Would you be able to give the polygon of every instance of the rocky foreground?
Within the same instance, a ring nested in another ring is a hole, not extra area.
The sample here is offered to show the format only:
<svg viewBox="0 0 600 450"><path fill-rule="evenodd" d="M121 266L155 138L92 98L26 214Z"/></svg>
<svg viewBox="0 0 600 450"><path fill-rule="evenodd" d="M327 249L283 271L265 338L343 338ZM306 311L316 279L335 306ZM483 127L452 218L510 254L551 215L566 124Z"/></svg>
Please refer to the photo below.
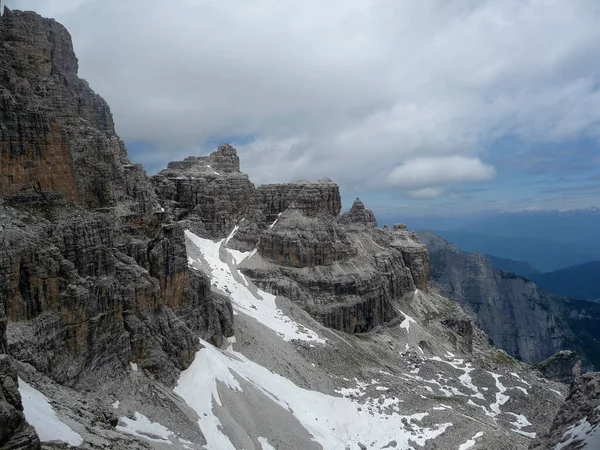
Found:
<svg viewBox="0 0 600 450"><path fill-rule="evenodd" d="M553 425L547 441L534 441L547 433L567 393L566 385L543 378L540 373L495 347L458 304L441 296L431 287L428 250L404 224L382 229L360 199L343 215L338 186L330 180L256 186L241 171L236 149L225 144L209 156L186 158L149 179L141 166L129 162L124 145L115 133L109 107L79 76L69 34L60 24L32 13L5 10L0 26L0 448L23 449L53 448L262 449L470 449L523 449L546 442L564 442L555 448L580 448L569 422L587 439L596 429L595 405L573 408ZM584 401L588 378L580 379L571 397Z"/></svg>

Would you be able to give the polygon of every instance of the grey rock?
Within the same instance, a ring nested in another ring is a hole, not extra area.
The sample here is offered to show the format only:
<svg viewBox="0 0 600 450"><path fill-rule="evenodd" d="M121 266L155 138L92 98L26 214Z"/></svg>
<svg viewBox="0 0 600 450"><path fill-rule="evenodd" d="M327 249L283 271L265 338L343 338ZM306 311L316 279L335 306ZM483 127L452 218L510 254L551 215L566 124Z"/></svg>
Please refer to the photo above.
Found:
<svg viewBox="0 0 600 450"><path fill-rule="evenodd" d="M431 277L442 295L458 302L474 319L477 325L482 328L499 348L503 349L511 355L530 363L537 363L564 349L576 350L583 357L584 363L588 367L599 361L597 341L584 337L596 333L600 324L600 306L587 302L573 301L544 293L538 289L534 283L520 276L496 270L485 255L467 253L430 232L421 232L419 238L428 246L431 263Z"/></svg>
<svg viewBox="0 0 600 450"><path fill-rule="evenodd" d="M283 184L268 184L259 186L255 194L255 198L254 202L260 204L268 222L276 219L277 214L286 210L292 203L308 217L314 217L323 215L328 216L338 216L341 210L341 199L338 185L327 179L316 181L306 181L306 180Z"/></svg>
<svg viewBox="0 0 600 450"><path fill-rule="evenodd" d="M547 378L568 383L572 381L576 371L575 369L576 365L581 364L581 361L578 354L574 351L562 350L534 366Z"/></svg>
<svg viewBox="0 0 600 450"><path fill-rule="evenodd" d="M18 388L17 368L13 360L5 354L0 354L0 448L9 450L36 450L41 448L39 439L34 429L26 422L20 395Z"/></svg>
<svg viewBox="0 0 600 450"><path fill-rule="evenodd" d="M258 250L262 257L278 265L301 268L305 267L328 266L338 261L344 261L357 254L343 227L332 221L327 221L305 216L302 211L294 203L281 214L274 228L265 230L261 235Z"/></svg>
<svg viewBox="0 0 600 450"><path fill-rule="evenodd" d="M227 299L212 296L206 276L188 270L183 230L160 206L153 187L141 166L130 163L124 146L116 134L108 105L77 74L77 62L69 35L62 25L31 12L13 11L0 17L0 312L0 348L65 385L95 385L99 377L123 377L128 373L130 361L168 384L174 383L180 370L188 366L199 346L198 335L218 344L222 341L222 334L231 335L232 311ZM239 161L234 151L224 148L216 158L226 170L234 170Z"/></svg>
<svg viewBox="0 0 600 450"><path fill-rule="evenodd" d="M600 373L595 372L585 374L573 381L570 393L558 412L551 426L549 433L533 442L529 448L533 450L540 450L554 448L559 448L567 450L592 450L597 448L598 425L600 427ZM572 431L574 426L586 424L582 431ZM585 439L590 435L595 435L595 438Z"/></svg>
<svg viewBox="0 0 600 450"><path fill-rule="evenodd" d="M397 316L390 301L418 288L426 290L429 277L429 266L426 248L419 243L415 234L400 228L384 231L377 228L374 214L357 200L349 212L340 217L341 199L338 186L330 180L325 180L263 185L256 188L240 170L237 152L225 143L216 152L204 157L191 157L179 162L173 162L152 179L160 202L172 210L179 224L204 237L219 239L228 236L235 226L237 231L227 245L241 250L256 249L268 267L246 267L245 271L264 289L292 299L325 325L348 332L366 331ZM366 237L368 245L361 244Z"/></svg>
<svg viewBox="0 0 600 450"><path fill-rule="evenodd" d="M152 178L154 188L164 207L170 210L176 220L184 222L186 227L199 235L216 239L225 237L230 233L236 223L241 220L255 190L247 175L239 172L239 158L235 149L227 144L222 144L216 152L204 157L189 157L182 161L170 162L167 167Z"/></svg>
<svg viewBox="0 0 600 450"><path fill-rule="evenodd" d="M374 227L378 226L376 218L374 214L371 210L365 208L364 203L357 197L350 210L342 215L339 222L346 224L356 224Z"/></svg>
<svg viewBox="0 0 600 450"><path fill-rule="evenodd" d="M178 223L200 236L216 239L226 238L236 226L236 234L227 242L229 247L241 250L256 249L265 265L244 267L244 271L264 290L287 297L301 306L324 325L348 332L363 332L398 316L391 303L417 288L426 290L429 278L429 262L426 248L419 243L416 235L399 226L391 230L378 230L374 214L358 199L348 213L340 216L341 200L338 186L330 180L300 181L284 184L268 184L255 188L246 175L241 173L236 149L224 143L216 152L204 157L189 157L179 162L173 162L152 179L157 196L173 213Z"/></svg>
<svg viewBox="0 0 600 450"><path fill-rule="evenodd" d="M295 209L283 213L275 226L261 234L258 252L269 264L253 268L250 261L247 267L242 264L245 272L263 289L288 298L298 304L323 324L329 327L350 333L367 331L398 316L393 303L416 289L427 289L428 273L428 256L425 247L419 243L414 234L398 230L383 230L371 227L351 227L330 218L308 218Z"/></svg>
<svg viewBox="0 0 600 450"><path fill-rule="evenodd" d="M77 203L92 207L110 206L120 202L129 202L132 216L148 213L157 207L156 198L141 166L129 163L123 143L116 135L110 110L105 101L91 90L86 82L77 76L78 62L74 54L70 35L64 27L53 20L43 18L32 12L13 11L4 15L0 21L0 157L0 190L6 200L21 203Z"/></svg>

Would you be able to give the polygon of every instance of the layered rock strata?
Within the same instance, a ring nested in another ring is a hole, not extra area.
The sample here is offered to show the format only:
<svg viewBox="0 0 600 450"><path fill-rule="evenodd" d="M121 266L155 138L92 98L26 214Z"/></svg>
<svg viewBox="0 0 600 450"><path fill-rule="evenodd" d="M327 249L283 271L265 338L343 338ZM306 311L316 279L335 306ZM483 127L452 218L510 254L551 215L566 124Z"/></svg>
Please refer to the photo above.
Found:
<svg viewBox="0 0 600 450"><path fill-rule="evenodd" d="M162 207L143 168L130 162L123 144L115 132L109 106L77 74L78 65L68 32L60 24L32 13L7 10L0 20L0 287L0 350L28 363L65 385L93 383L101 373L113 378L127 372L131 361L169 384L175 382L178 372L191 362L198 347L198 335L219 345L223 335L232 335L232 310L226 300L212 296L208 278L188 270L183 227L172 222Z"/></svg>
<svg viewBox="0 0 600 450"><path fill-rule="evenodd" d="M341 199L338 186L330 180L305 181L283 184L269 184L255 188L245 175L240 172L236 150L224 143L217 151L206 157L191 157L179 162L174 162L152 179L160 201L172 209L183 225L211 239L226 239L229 247L246 251L256 249L260 263L247 262L243 269L263 289L287 297L301 306L326 326L349 332L366 331L400 315L393 303L416 289L426 289L429 277L429 262L426 248L420 244L415 234L400 226L385 230L379 229L374 215L358 198L347 213L340 215ZM198 192L195 197L189 192Z"/></svg>

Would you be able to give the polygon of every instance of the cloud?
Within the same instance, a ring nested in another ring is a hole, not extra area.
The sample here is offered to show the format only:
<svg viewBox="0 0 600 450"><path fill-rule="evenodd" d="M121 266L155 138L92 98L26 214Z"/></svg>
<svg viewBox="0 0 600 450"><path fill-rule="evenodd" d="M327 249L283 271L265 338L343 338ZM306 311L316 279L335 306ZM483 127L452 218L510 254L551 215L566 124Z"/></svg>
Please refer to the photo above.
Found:
<svg viewBox="0 0 600 450"><path fill-rule="evenodd" d="M139 0L118 1L70 0L66 3L41 0L6 0L9 7L37 10L58 19L71 31L82 75L111 105L119 133L126 142L148 142L166 162L187 152L201 153L214 150L215 140L251 136L238 142L243 167L257 183L328 176L341 184L342 189L359 191L384 189L379 180L392 166L402 175L419 161L452 162L451 171L424 169L428 182L395 180L397 186L414 196L425 196L450 183L492 179L492 169L480 161L490 161L491 142L509 135L518 143L542 144L524 147L522 158L543 154L545 142L560 145L582 137L597 142L600 136L600 29L597 25L597 0L356 0L304 0L155 1ZM438 176L449 180L431 184Z"/></svg>
<svg viewBox="0 0 600 450"><path fill-rule="evenodd" d="M392 169L386 180L390 186L405 189L410 189L412 196L420 198L430 198L440 195L444 186L480 181L491 181L495 176L494 168L473 157L451 156L449 157L425 158L418 158L410 160L403 164Z"/></svg>
<svg viewBox="0 0 600 450"><path fill-rule="evenodd" d="M423 188L415 190L409 191L408 193L411 197L419 199L427 199L439 197L443 192L443 188L439 187L431 187L427 188Z"/></svg>

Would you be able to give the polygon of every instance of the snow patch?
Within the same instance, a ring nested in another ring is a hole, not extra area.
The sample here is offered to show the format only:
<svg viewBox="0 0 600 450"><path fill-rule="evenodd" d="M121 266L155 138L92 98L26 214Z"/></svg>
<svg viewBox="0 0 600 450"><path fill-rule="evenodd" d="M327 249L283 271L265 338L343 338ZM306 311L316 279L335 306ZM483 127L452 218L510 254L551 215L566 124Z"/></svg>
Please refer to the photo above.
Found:
<svg viewBox="0 0 600 450"><path fill-rule="evenodd" d="M219 173L214 170L211 166L207 164L206 166L210 169L211 169L214 174L219 175L220 175Z"/></svg>
<svg viewBox="0 0 600 450"><path fill-rule="evenodd" d="M118 422L122 422L126 425L117 425L116 429L125 433L153 442L158 442L166 444L172 444L169 438L174 433L159 423L153 422L144 415L138 412L134 412L134 420L127 417L120 417Z"/></svg>
<svg viewBox="0 0 600 450"><path fill-rule="evenodd" d="M274 447L269 444L266 438L262 437L258 437L257 439L261 445L262 449L263 450L276 450Z"/></svg>
<svg viewBox="0 0 600 450"><path fill-rule="evenodd" d="M535 438L537 433L533 432L528 432L521 430L524 428L531 427L532 425L525 416L510 412L505 413L514 416L516 420L510 423L517 429L510 430L531 438Z"/></svg>
<svg viewBox="0 0 600 450"><path fill-rule="evenodd" d="M476 444L476 440L484 434L483 432L478 432L478 433L474 435L471 439L468 440L464 443L460 445L458 450L467 450L471 448Z"/></svg>
<svg viewBox="0 0 600 450"><path fill-rule="evenodd" d="M280 212L275 220L269 227L271 229L273 228L279 219L282 214L281 212Z"/></svg>
<svg viewBox="0 0 600 450"><path fill-rule="evenodd" d="M235 235L239 229L239 224L236 224L233 229L225 240L225 244L227 244ZM246 218L242 218L240 222L240 223L244 221L245 219Z"/></svg>
<svg viewBox="0 0 600 450"><path fill-rule="evenodd" d="M410 323L416 323L416 321L411 317L404 313L405 312L400 311L405 317L405 319L401 322L400 327L406 329L408 333L410 330Z"/></svg>
<svg viewBox="0 0 600 450"><path fill-rule="evenodd" d="M279 334L284 340L289 341L295 339L320 343L326 343L325 339L320 338L317 333L299 324L284 314L276 305L275 296L255 287L250 281L233 266L220 258L223 241L214 242L208 239L201 238L186 229L185 234L187 239L195 246L201 256L206 262L208 266L208 274L211 279L211 285L222 293L230 295L234 309L245 313ZM192 255L188 255L188 263L194 267L207 267L199 260L195 259ZM237 230L237 225L227 239L231 239Z"/></svg>
<svg viewBox="0 0 600 450"><path fill-rule="evenodd" d="M23 410L26 419L29 424L34 427L39 437L42 442L55 441L61 441L73 446L78 446L83 444L83 438L71 428L58 418L47 397L20 378L18 380L20 394L22 398Z"/></svg>
<svg viewBox="0 0 600 450"><path fill-rule="evenodd" d="M510 397L504 394L507 390L505 386L500 382L501 375L490 372L487 372L491 374L495 381L496 387L499 390L496 394L496 400L494 403L490 404L490 408L494 416L496 416L501 413L500 406L504 405L510 398Z"/></svg>
<svg viewBox="0 0 600 450"><path fill-rule="evenodd" d="M456 369L465 372L458 377L461 384L474 392L471 396L485 401L485 398L481 392L479 392L479 388L473 384L470 374L474 369L470 363L465 363L463 359L456 358L451 361L445 361L436 356L431 358L431 360L445 363L451 366ZM455 356L452 353L448 352L451 356Z"/></svg>
<svg viewBox="0 0 600 450"><path fill-rule="evenodd" d="M600 426L597 424L593 425L588 422L587 417L585 417L567 429L563 435L562 441L554 447L554 450L561 450L573 443L578 443L577 447L582 449L586 448L590 450L600 448Z"/></svg>

